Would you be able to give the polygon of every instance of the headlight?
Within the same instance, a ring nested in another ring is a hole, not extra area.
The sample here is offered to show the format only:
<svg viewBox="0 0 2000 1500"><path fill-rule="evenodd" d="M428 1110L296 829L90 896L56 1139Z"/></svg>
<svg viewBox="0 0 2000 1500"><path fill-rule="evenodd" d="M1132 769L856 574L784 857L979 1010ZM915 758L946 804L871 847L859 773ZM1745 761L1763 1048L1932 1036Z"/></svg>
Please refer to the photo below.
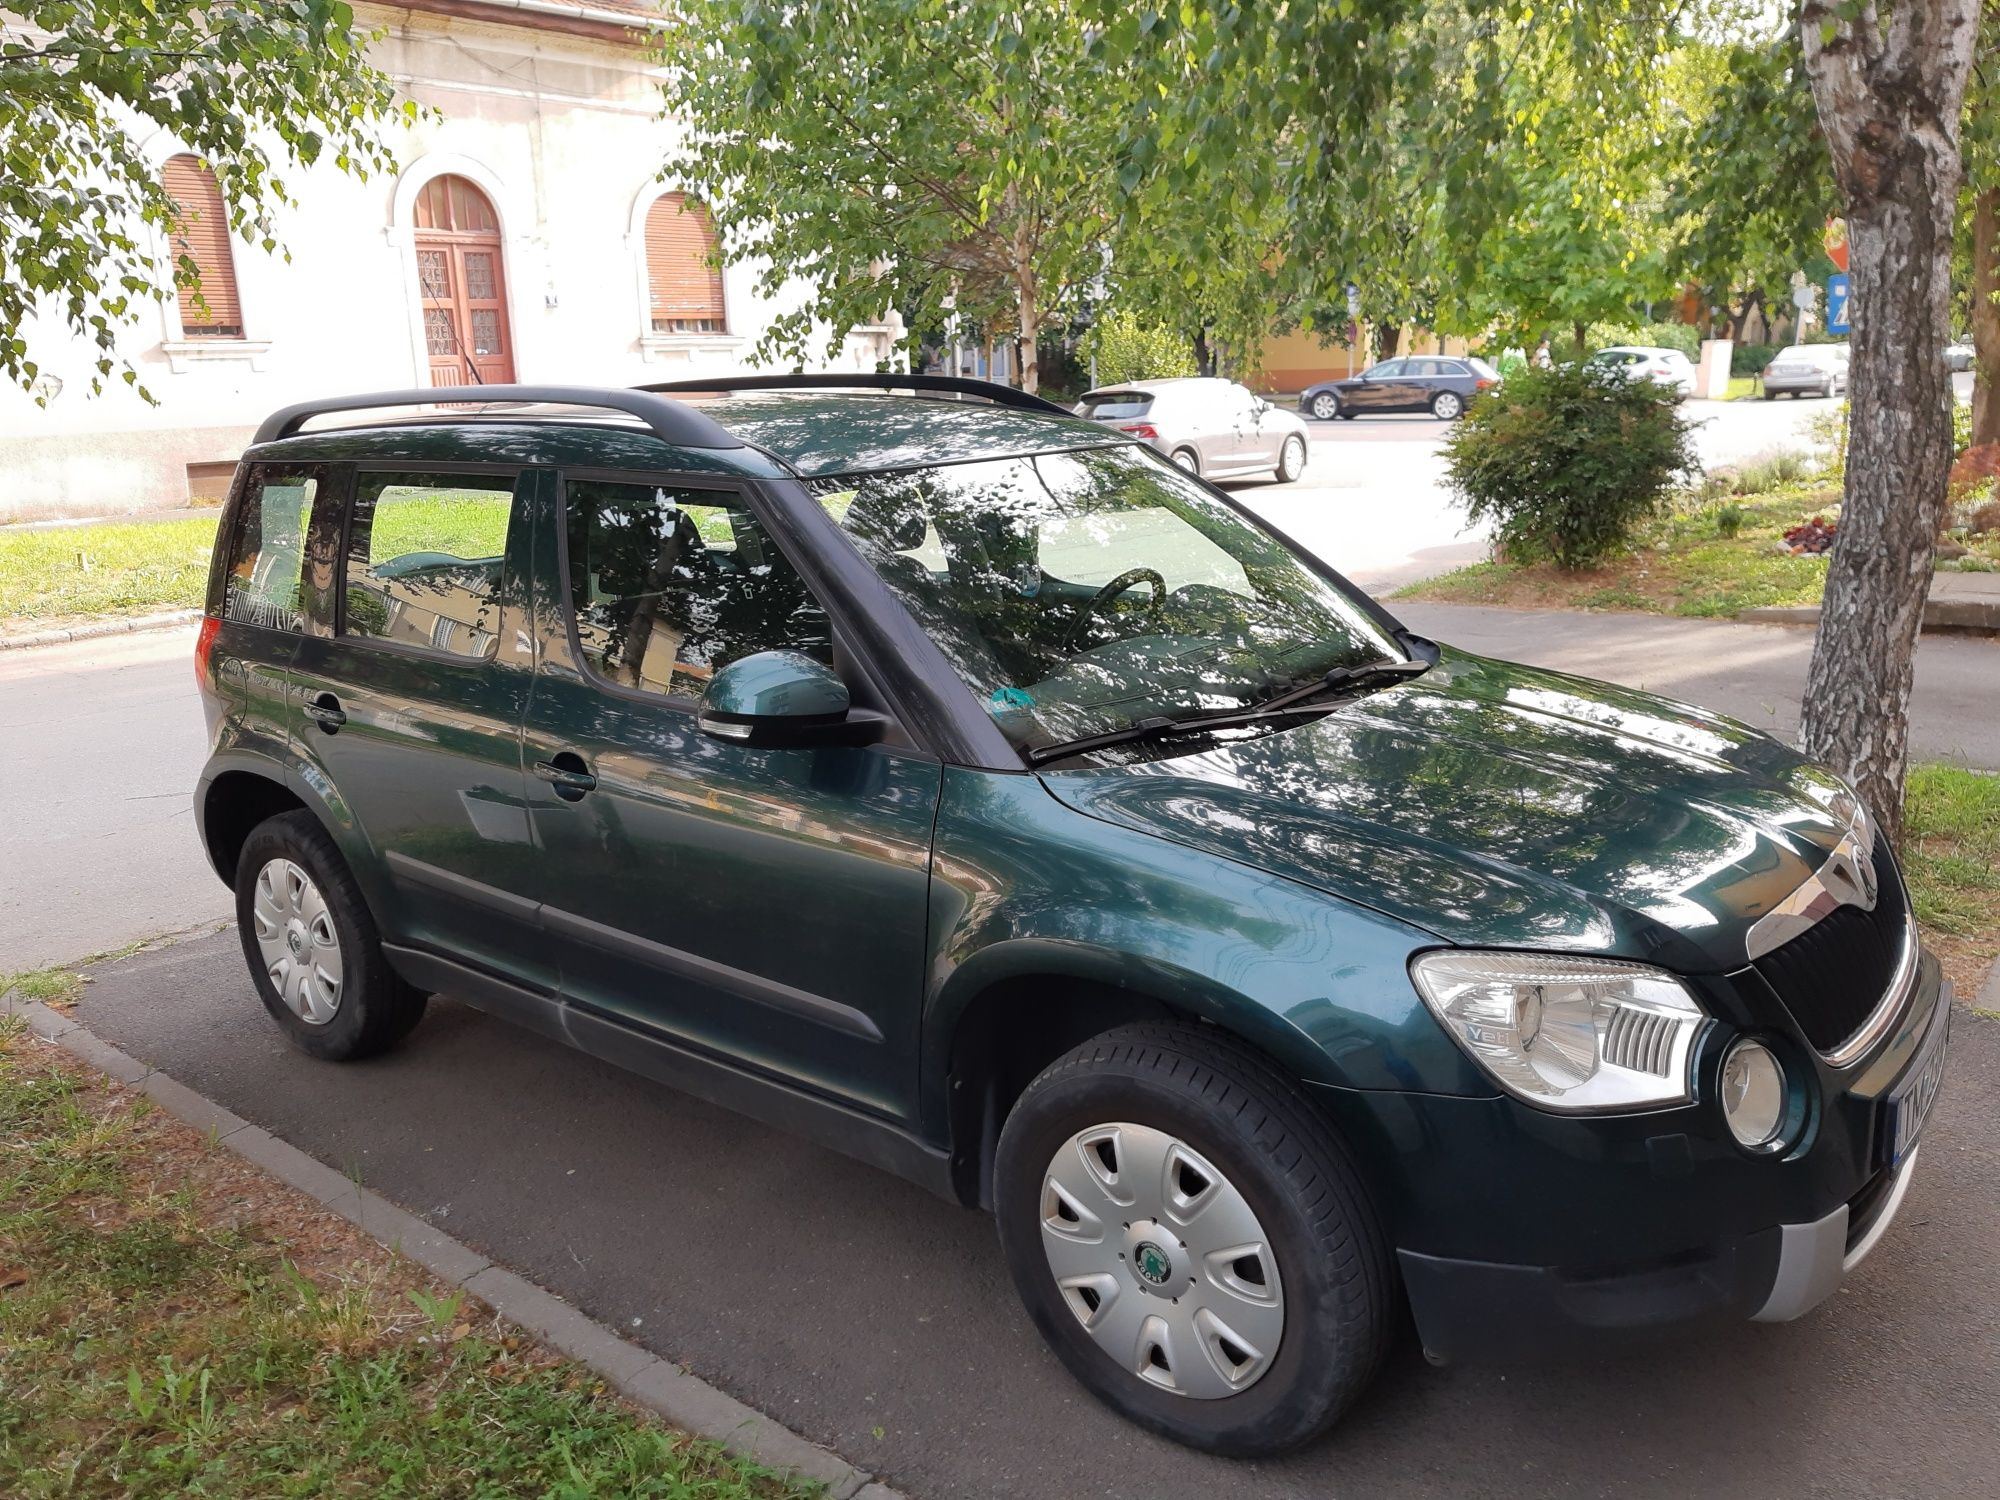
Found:
<svg viewBox="0 0 2000 1500"><path fill-rule="evenodd" d="M1685 1102L1691 1098L1689 1057L1705 1014L1677 980L1660 970L1633 963L1554 954L1449 950L1422 954L1410 964L1414 984L1435 1015L1473 1059L1507 1091L1534 1104L1561 1110L1613 1110Z"/></svg>
<svg viewBox="0 0 2000 1500"><path fill-rule="evenodd" d="M1721 1107L1732 1134L1741 1145L1753 1150L1766 1150L1778 1145L1786 1114L1786 1088L1782 1067L1769 1049L1755 1040L1744 1038L1733 1044L1723 1060L1720 1076Z"/></svg>

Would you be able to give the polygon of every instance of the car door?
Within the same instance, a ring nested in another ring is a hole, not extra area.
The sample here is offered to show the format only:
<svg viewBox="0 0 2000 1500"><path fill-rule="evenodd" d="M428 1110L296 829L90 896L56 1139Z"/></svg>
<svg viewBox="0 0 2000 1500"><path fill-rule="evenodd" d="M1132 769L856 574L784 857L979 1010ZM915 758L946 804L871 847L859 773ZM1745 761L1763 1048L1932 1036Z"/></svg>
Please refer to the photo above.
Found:
<svg viewBox="0 0 2000 1500"><path fill-rule="evenodd" d="M762 750L708 736L697 727L697 700L718 667L770 648L801 651L836 666L861 704L872 703L868 675L843 647L825 609L758 518L749 491L698 478L566 473L556 522L538 560L540 655L527 727L531 821L542 857L541 922L560 951L565 1005L632 1031L897 1120L914 1116L932 828L941 788L941 763L908 744Z"/></svg>
<svg viewBox="0 0 2000 1500"><path fill-rule="evenodd" d="M1237 467L1246 470L1263 470L1276 466L1278 448L1285 430L1271 414L1271 407L1241 384L1232 384L1231 392L1239 413L1237 424Z"/></svg>
<svg viewBox="0 0 2000 1500"><path fill-rule="evenodd" d="M532 928L533 851L524 796L520 733L532 679L532 657L523 647L523 585L531 534L526 505L538 473L515 466L363 464L352 470L350 502L315 546L333 560L332 575L312 596L319 630L302 638L291 671L303 771L367 848L389 899L376 904L384 938L553 995L556 967Z"/></svg>
<svg viewBox="0 0 2000 1500"><path fill-rule="evenodd" d="M1367 410L1379 412L1397 409L1405 397L1404 377L1409 361L1405 359L1392 359L1378 364L1366 372L1358 389L1361 398L1356 404Z"/></svg>

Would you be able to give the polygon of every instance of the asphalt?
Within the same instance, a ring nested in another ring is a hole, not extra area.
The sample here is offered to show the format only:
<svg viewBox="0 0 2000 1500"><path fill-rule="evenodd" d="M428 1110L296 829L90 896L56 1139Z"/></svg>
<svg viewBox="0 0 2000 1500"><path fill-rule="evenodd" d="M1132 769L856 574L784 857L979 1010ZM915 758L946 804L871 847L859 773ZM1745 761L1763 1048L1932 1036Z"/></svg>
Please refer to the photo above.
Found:
<svg viewBox="0 0 2000 1500"><path fill-rule="evenodd" d="M1208 1459L1139 1433L1093 1403L1044 1351L1012 1296L990 1222L874 1171L441 1001L401 1051L365 1065L316 1064L286 1047L255 1001L232 931L103 966L79 1007L81 1023L729 1392L917 1496L1213 1497L1456 1496L1975 1496L2000 1494L2000 1281L1993 1272L2000 1193L2000 1023L1961 1011L1955 1052L1901 1220L1832 1302L1795 1325L1738 1327L1642 1355L1564 1368L1427 1367L1407 1341L1374 1391L1327 1440L1286 1460L1252 1465Z"/></svg>

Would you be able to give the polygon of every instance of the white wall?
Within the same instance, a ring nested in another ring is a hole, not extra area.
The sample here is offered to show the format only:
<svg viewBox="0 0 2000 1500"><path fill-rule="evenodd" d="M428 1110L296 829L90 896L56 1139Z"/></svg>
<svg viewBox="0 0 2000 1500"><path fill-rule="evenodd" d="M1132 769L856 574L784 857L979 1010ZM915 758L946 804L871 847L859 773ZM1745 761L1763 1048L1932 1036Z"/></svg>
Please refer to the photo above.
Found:
<svg viewBox="0 0 2000 1500"><path fill-rule="evenodd" d="M91 348L52 319L29 326L30 352L64 387L45 410L14 388L0 389L0 519L125 512L181 503L187 497L187 464L235 459L258 421L273 408L312 396L429 385L417 298L410 208L422 183L447 171L470 177L490 194L501 220L516 378L522 382L616 385L742 370L771 319L799 304L798 286L769 301L755 293L756 265L724 268L728 336L670 337L651 334L644 287L643 220L676 127L659 119L657 80L635 51L559 35L360 6L360 25L394 25L372 59L444 118L398 134L399 173L360 183L329 166L285 178L300 206L273 219L288 260L237 242L234 255L246 329L243 343L182 340L173 303L145 307L119 346L159 404L150 406L121 383L90 397ZM857 330L832 368L869 370L890 351L879 333ZM159 162L179 148L164 137L147 145Z"/></svg>

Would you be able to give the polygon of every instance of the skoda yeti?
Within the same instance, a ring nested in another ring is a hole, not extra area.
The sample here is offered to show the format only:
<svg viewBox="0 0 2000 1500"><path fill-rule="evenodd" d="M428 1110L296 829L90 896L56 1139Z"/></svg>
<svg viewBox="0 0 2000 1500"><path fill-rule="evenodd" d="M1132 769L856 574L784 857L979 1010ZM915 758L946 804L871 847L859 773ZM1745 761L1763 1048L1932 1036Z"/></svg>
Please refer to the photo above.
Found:
<svg viewBox="0 0 2000 1500"><path fill-rule="evenodd" d="M370 395L280 411L244 455L222 525L197 659L212 745L195 808L264 1007L298 1048L337 1061L394 1046L439 994L915 1179L954 1203L991 1210L1016 1288L1057 1357L1100 1398L1147 1428L1222 1454L1275 1453L1324 1431L1367 1383L1407 1315L1432 1357L1508 1356L1711 1319L1794 1319L1826 1297L1885 1232L1905 1192L1945 1055L1950 1003L1887 845L1844 784L1761 732L1659 697L1474 656L1422 638L1240 504L1121 434L1011 390L941 377L710 381L701 391L499 387Z"/></svg>

